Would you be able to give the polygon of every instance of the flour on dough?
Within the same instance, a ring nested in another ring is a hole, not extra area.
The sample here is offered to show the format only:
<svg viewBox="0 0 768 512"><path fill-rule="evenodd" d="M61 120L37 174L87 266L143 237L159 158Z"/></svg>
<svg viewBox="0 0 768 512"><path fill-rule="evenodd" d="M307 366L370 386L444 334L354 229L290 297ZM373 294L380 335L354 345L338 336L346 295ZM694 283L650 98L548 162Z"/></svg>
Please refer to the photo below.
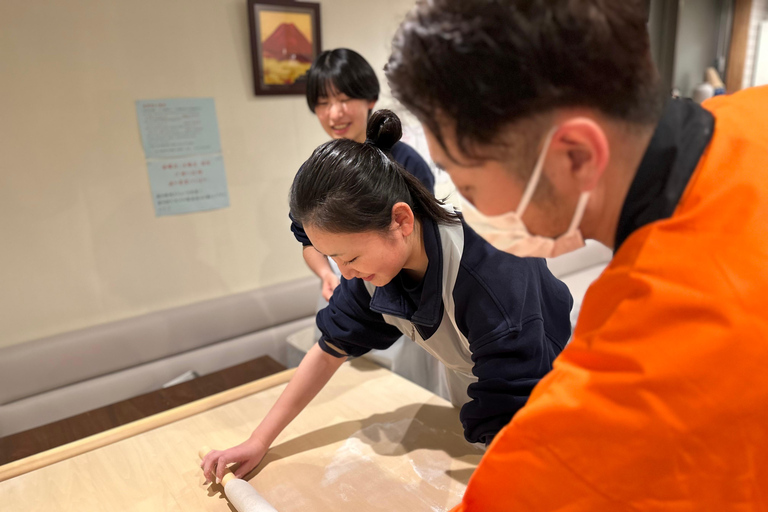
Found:
<svg viewBox="0 0 768 512"><path fill-rule="evenodd" d="M459 502L466 488L464 484L451 478L449 470L460 469L450 455L442 450L415 447L417 446L440 445L444 446L449 443L461 443L466 447L467 443L461 436L453 432L428 426L417 419L405 419L391 423L376 423L354 433L336 450L331 461L326 465L320 487L334 493L346 502L366 502L373 508L377 504L398 498L392 494L405 493L410 495L410 501L415 496L424 503L426 511L441 512L448 510ZM478 457L482 455L482 450L475 448ZM373 455L378 455L378 463L374 461ZM386 481L395 485L382 485Z"/></svg>

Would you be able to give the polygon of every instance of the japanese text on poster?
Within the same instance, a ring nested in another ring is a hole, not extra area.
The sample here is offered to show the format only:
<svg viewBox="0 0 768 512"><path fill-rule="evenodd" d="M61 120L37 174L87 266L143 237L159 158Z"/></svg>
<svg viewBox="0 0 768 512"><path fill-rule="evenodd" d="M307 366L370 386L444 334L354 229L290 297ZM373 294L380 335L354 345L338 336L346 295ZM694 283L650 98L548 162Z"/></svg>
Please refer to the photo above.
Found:
<svg viewBox="0 0 768 512"><path fill-rule="evenodd" d="M186 98L182 99L142 100L136 102L139 123L146 159L185 156L196 154L220 153L221 149L214 102L212 98Z"/></svg>
<svg viewBox="0 0 768 512"><path fill-rule="evenodd" d="M197 99L137 100L136 105L141 135L145 153L156 215L161 216L180 214L223 208L229 206L229 200L226 176L222 155L214 102L212 98Z"/></svg>
<svg viewBox="0 0 768 512"><path fill-rule="evenodd" d="M156 215L160 216L185 213L215 209L229 206L229 200L223 162L221 155L213 155L201 157L190 157L171 159L156 159L148 162L151 186L154 199Z"/></svg>

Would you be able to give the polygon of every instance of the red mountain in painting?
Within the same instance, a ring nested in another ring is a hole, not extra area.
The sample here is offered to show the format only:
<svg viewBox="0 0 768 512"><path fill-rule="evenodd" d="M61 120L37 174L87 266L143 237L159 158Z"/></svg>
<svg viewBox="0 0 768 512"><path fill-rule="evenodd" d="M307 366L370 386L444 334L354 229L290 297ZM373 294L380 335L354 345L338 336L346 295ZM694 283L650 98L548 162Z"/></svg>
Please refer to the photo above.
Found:
<svg viewBox="0 0 768 512"><path fill-rule="evenodd" d="M297 60L301 62L312 63L312 45L293 23L281 23L275 30L262 44L263 53L265 57L273 58L279 60Z"/></svg>

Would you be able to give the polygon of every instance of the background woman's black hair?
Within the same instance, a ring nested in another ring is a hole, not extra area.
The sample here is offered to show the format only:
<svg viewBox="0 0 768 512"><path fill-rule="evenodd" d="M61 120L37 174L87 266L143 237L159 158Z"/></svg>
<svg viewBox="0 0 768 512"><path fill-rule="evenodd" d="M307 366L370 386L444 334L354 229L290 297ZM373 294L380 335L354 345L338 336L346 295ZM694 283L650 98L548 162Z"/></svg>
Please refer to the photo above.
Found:
<svg viewBox="0 0 768 512"><path fill-rule="evenodd" d="M380 110L373 113L368 122L366 144L347 139L332 140L319 146L298 172L290 191L290 207L292 218L304 225L310 224L326 231L338 233L356 233L368 231L388 231L392 221L391 214L393 206L400 201L409 205L418 219L429 219L436 223L459 223L458 217L444 208L424 185L392 159L389 150L401 138L402 130L399 118L390 110Z"/></svg>
<svg viewBox="0 0 768 512"><path fill-rule="evenodd" d="M327 97L333 89L353 99L364 99L370 101L378 100L380 89L379 82L372 67L361 55L352 50L344 48L324 51L317 57L309 69L307 77L306 96L308 107L314 114L319 98Z"/></svg>

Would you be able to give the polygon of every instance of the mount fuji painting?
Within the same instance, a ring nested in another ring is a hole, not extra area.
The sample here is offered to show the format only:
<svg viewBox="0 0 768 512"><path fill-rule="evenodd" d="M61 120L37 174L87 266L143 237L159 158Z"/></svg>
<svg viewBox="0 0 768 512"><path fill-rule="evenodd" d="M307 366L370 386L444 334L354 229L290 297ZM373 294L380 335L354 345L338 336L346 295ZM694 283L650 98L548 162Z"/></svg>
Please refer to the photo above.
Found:
<svg viewBox="0 0 768 512"><path fill-rule="evenodd" d="M256 81L256 94L303 94L305 85L305 76L319 50L319 4L300 2L282 2L278 0L268 1L254 1L252 21L253 28L252 35L254 64L257 72Z"/></svg>
<svg viewBox="0 0 768 512"><path fill-rule="evenodd" d="M292 23L281 23L275 30L262 44L264 58L272 58L276 60L297 60L311 63L313 49L311 43L297 27Z"/></svg>
<svg viewBox="0 0 768 512"><path fill-rule="evenodd" d="M262 44L262 56L264 68L264 83L274 85L285 85L295 83L298 78L306 74L313 60L313 49L311 41L292 23L281 23Z"/></svg>

